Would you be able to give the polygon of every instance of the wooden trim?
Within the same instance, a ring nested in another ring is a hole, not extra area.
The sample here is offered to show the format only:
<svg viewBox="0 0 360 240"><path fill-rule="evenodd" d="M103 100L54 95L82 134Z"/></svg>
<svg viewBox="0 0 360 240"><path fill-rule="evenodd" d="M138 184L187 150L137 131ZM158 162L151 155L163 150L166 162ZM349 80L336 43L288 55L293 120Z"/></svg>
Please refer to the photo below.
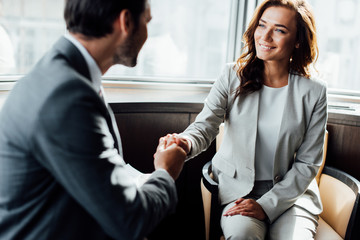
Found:
<svg viewBox="0 0 360 240"><path fill-rule="evenodd" d="M115 114L120 113L162 113L160 112L167 113L199 113L202 109L204 104L200 103L152 103L144 102L142 103L110 103L110 105Z"/></svg>
<svg viewBox="0 0 360 240"><path fill-rule="evenodd" d="M341 113L337 112L333 110L334 111L329 111L328 116L328 123L345 125L349 126L353 126L360 127L360 115L349 114Z"/></svg>

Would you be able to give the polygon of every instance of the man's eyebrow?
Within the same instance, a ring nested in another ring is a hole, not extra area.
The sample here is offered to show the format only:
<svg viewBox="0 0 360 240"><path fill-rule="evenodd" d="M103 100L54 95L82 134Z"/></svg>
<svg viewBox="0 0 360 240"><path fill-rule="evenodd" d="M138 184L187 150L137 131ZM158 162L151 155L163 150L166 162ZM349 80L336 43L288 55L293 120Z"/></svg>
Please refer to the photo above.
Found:
<svg viewBox="0 0 360 240"><path fill-rule="evenodd" d="M279 24L275 24L275 26L284 28L288 30L289 30L285 25ZM267 23L265 20L261 19L258 21L265 23Z"/></svg>

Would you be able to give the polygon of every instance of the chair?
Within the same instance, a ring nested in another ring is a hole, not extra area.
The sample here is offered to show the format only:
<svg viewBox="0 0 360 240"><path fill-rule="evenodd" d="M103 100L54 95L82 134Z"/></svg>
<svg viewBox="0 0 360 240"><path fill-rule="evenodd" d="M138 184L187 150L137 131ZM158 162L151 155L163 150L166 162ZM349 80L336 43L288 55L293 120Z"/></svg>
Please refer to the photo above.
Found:
<svg viewBox="0 0 360 240"><path fill-rule="evenodd" d="M335 240L340 239L351 240L360 239L359 222L360 224L360 182L348 174L335 168L325 166L322 172L319 185L320 193L324 209L320 216L318 229L315 238L317 240ZM218 205L217 184L211 177L211 161L204 165L202 172L203 177L201 181L201 189L203 198L206 236L206 240L218 239L221 237L220 218L221 211Z"/></svg>
<svg viewBox="0 0 360 240"><path fill-rule="evenodd" d="M328 132L326 131L324 146L324 150L323 163L316 177L317 182L319 185L320 193L324 209L323 213L320 216L318 229L315 240L360 239L359 232L354 225L360 223L359 197L360 187L359 181L347 174L335 168L324 166L326 157L327 150ZM211 161L204 165L202 170L201 189L203 200L205 223L206 240L218 239L221 237L220 218L221 210L218 204L217 184L212 178L211 168ZM223 126L220 126L220 131L217 140L217 150L221 143L223 135Z"/></svg>
<svg viewBox="0 0 360 240"><path fill-rule="evenodd" d="M346 239L344 240L360 239L359 222L360 224L360 182L356 179L348 174L335 168L325 166L321 175L319 186L320 193L324 209L320 216L319 224L316 236L316 240L327 239Z"/></svg>

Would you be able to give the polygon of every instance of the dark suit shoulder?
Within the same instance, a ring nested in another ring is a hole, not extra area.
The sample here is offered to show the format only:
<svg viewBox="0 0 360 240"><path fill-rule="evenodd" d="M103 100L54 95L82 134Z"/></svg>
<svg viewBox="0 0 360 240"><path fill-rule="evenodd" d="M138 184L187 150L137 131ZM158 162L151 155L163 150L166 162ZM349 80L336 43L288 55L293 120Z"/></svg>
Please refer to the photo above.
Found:
<svg viewBox="0 0 360 240"><path fill-rule="evenodd" d="M74 78L75 79L70 79L64 82L55 88L48 95L39 110L38 119L39 124L49 124L53 126L57 125L61 126L64 121L68 121L70 116L76 115L79 116L89 116L95 114L105 117L108 115L106 106L102 100L92 87L84 81Z"/></svg>

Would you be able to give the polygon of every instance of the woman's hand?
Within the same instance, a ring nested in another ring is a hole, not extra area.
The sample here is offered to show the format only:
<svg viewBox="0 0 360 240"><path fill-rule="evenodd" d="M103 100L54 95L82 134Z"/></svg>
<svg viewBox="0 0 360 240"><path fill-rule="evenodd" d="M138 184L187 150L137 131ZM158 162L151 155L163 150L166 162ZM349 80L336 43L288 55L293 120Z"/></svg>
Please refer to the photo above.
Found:
<svg viewBox="0 0 360 240"><path fill-rule="evenodd" d="M174 143L176 144L183 149L186 153L187 155L190 151L190 147L191 148L190 144L188 140L179 136L178 134L174 133L172 134L168 134L160 139L164 141L164 145L165 149L169 146L173 144Z"/></svg>
<svg viewBox="0 0 360 240"><path fill-rule="evenodd" d="M224 216L228 216L239 215L252 217L262 221L266 219L266 214L262 208L260 204L259 204L253 199L247 199L241 198L235 201L235 205L229 209L224 213Z"/></svg>

